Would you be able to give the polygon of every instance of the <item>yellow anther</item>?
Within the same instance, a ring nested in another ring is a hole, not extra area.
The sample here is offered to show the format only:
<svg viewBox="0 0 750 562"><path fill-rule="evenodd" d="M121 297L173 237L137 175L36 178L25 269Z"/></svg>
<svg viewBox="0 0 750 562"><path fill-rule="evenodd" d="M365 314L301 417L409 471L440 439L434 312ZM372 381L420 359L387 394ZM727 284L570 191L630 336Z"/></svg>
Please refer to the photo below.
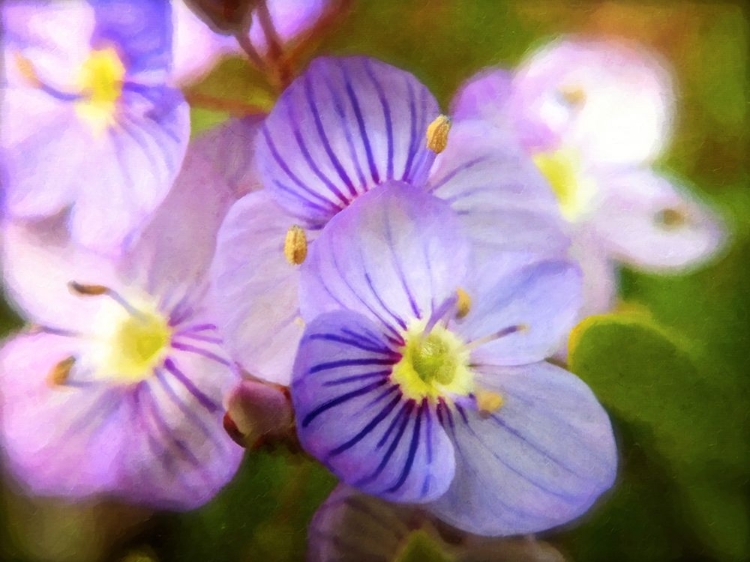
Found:
<svg viewBox="0 0 750 562"><path fill-rule="evenodd" d="M502 396L495 392L484 390L478 390L475 394L476 403L481 417L486 417L500 409L504 405L504 400Z"/></svg>
<svg viewBox="0 0 750 562"><path fill-rule="evenodd" d="M304 230L296 225L292 225L286 233L283 252L288 262L293 265L298 265L303 263L306 258L308 247L307 238Z"/></svg>
<svg viewBox="0 0 750 562"><path fill-rule="evenodd" d="M657 224L667 230L677 229L685 225L688 219L687 213L680 209L674 208L664 208L656 214L655 219Z"/></svg>
<svg viewBox="0 0 750 562"><path fill-rule="evenodd" d="M465 317L470 311L471 307L471 298L466 291L461 288L456 289L457 297L457 309L456 318L460 319Z"/></svg>
<svg viewBox="0 0 750 562"><path fill-rule="evenodd" d="M303 318L301 316L297 316L293 321L293 323L299 327L304 328L305 326L305 322Z"/></svg>
<svg viewBox="0 0 750 562"><path fill-rule="evenodd" d="M68 381L72 367L74 366L76 359L71 356L61 361L54 366L48 375L47 380L51 386L59 386L63 385Z"/></svg>
<svg viewBox="0 0 750 562"><path fill-rule="evenodd" d="M445 115L440 115L434 120L429 125L426 132L426 144L428 149L438 154L445 150L448 142L448 136L452 122L451 118Z"/></svg>
<svg viewBox="0 0 750 562"><path fill-rule="evenodd" d="M586 101L586 92L579 86L564 86L559 89L560 94L567 104L571 106L578 107L582 106Z"/></svg>
<svg viewBox="0 0 750 562"><path fill-rule="evenodd" d="M41 81L31 60L19 52L15 52L14 55L15 62L18 69L22 76L34 87L41 87Z"/></svg>

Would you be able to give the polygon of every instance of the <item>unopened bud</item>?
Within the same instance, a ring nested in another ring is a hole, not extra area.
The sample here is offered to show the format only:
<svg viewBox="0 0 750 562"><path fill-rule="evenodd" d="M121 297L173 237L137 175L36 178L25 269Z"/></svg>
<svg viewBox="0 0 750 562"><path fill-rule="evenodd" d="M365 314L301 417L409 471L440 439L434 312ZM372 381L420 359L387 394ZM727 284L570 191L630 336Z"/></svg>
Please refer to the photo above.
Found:
<svg viewBox="0 0 750 562"><path fill-rule="evenodd" d="M223 420L224 428L233 440L243 446L250 448L256 448L265 440L277 438L282 439L291 433L294 425L291 401L287 390L283 387L264 382L246 379L236 386L231 392L227 399L227 412Z"/></svg>

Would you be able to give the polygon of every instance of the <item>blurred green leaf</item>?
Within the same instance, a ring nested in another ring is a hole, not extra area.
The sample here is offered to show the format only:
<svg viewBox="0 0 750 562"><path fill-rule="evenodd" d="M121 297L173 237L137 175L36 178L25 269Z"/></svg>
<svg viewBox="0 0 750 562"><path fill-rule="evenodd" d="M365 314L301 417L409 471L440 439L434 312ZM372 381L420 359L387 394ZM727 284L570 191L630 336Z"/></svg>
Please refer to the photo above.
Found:
<svg viewBox="0 0 750 562"><path fill-rule="evenodd" d="M641 318L610 315L589 318L576 328L571 338L570 368L590 385L605 406L619 418L631 425L636 433L647 437L654 457L659 456L665 460L672 477L680 489L681 497L706 545L722 556L741 561L750 555L747 539L747 501L739 497L730 502L714 501L737 488L737 479L747 466L748 448L739 420L728 419L724 404L731 404L733 398L725 393L722 386L699 372L688 350L663 330Z"/></svg>
<svg viewBox="0 0 750 562"><path fill-rule="evenodd" d="M425 531L419 530L411 534L402 552L396 558L394 562L450 562L454 559L445 553L440 543Z"/></svg>

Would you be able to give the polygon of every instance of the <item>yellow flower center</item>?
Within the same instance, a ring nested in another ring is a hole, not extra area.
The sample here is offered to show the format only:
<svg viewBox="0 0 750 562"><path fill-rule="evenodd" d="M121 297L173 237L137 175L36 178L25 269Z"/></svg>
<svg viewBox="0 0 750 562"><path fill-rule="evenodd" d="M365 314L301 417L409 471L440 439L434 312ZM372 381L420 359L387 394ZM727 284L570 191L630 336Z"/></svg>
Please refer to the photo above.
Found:
<svg viewBox="0 0 750 562"><path fill-rule="evenodd" d="M473 375L469 367L469 351L459 337L440 325L435 325L429 333L425 333L425 321L418 321L409 326L404 335L405 344L401 350L402 358L394 367L391 377L400 387L405 397L420 400L426 397L432 399L448 395L469 395L473 388Z"/></svg>
<svg viewBox="0 0 750 562"><path fill-rule="evenodd" d="M148 378L167 355L171 338L171 329L166 318L146 302L136 302L133 311L128 311L116 302L106 302L98 316L94 328L95 340L93 344L94 364L99 378L125 383L137 382Z"/></svg>
<svg viewBox="0 0 750 562"><path fill-rule="evenodd" d="M588 210L593 197L594 185L581 174L580 162L576 152L568 149L560 149L552 152L541 152L533 156L533 161L548 181L558 201L563 218L571 222L577 222Z"/></svg>
<svg viewBox="0 0 750 562"><path fill-rule="evenodd" d="M122 87L125 74L125 68L116 50L111 47L93 51L82 66L78 79L78 87L83 98L76 102L76 113L89 124L99 133L114 123L116 104L122 94Z"/></svg>

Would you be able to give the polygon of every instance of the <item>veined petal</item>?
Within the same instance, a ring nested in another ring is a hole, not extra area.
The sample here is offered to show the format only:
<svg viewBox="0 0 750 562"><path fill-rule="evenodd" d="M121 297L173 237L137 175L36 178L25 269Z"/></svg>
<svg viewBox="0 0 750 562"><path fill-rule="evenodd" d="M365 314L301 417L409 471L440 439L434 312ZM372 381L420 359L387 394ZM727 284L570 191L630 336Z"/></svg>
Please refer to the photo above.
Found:
<svg viewBox="0 0 750 562"><path fill-rule="evenodd" d="M231 354L247 371L263 379L282 384L289 384L295 350L303 331L298 299L299 267L288 262L284 253L285 236L295 220L276 203L266 189L245 196L231 208L219 232L215 256L211 268L212 288L216 310L216 319ZM310 231L307 235L311 241L317 233Z"/></svg>
<svg viewBox="0 0 750 562"><path fill-rule="evenodd" d="M426 318L448 299L453 297L467 272L469 245L464 237L457 217L444 202L415 187L404 184L390 184L379 188L361 197L347 210L334 217L314 244L302 269L300 299L303 318L309 321L322 312L345 309L361 313L373 320L389 326L391 333L397 334L405 329L409 319Z"/></svg>
<svg viewBox="0 0 750 562"><path fill-rule="evenodd" d="M453 476L454 460L451 444L425 398L421 403L403 398L398 386L389 380L393 365L400 359L400 355L378 325L359 314L345 311L321 315L307 327L298 350L292 385L292 395L296 413L298 434L304 448L322 462L341 479L367 493L394 501L409 502L425 502L439 497L447 488Z"/></svg>
<svg viewBox="0 0 750 562"><path fill-rule="evenodd" d="M503 273L491 268L485 268L472 284L467 285L473 304L472 309L464 319L457 321L455 330L468 342L480 342L486 337L489 341L478 345L471 355L472 364L507 365L521 365L539 361L551 356L562 343L578 317L582 299L582 277L579 269L569 261L545 261Z"/></svg>
<svg viewBox="0 0 750 562"><path fill-rule="evenodd" d="M597 180L604 190L600 206L594 213L591 226L615 258L642 269L656 271L685 270L699 265L714 256L727 238L726 230L718 216L681 186L666 177L645 169L628 169L624 170L602 169L597 172Z"/></svg>
<svg viewBox="0 0 750 562"><path fill-rule="evenodd" d="M263 120L257 116L251 116L239 119L232 119L212 129L197 137L193 142L195 149L211 162L227 184L238 197L262 188L255 160L255 142Z"/></svg>
<svg viewBox="0 0 750 562"><path fill-rule="evenodd" d="M436 196L447 201L460 216L474 243L504 250L536 252L555 256L564 253L569 244L560 215L557 202L549 185L518 142L508 126L497 126L485 121L470 120L456 122L451 130L447 148L437 157L429 178L428 189Z"/></svg>
<svg viewBox="0 0 750 562"><path fill-rule="evenodd" d="M617 452L610 422L607 415L588 387L577 377L551 364L540 363L514 369L484 369L479 383L503 396L503 405L497 412L485 417L467 407L451 414L446 423L446 430L454 442L456 453L456 474L450 490L427 508L449 523L467 531L492 536L534 533L555 527L577 518L590 508L597 498L613 484L616 474Z"/></svg>
<svg viewBox="0 0 750 562"><path fill-rule="evenodd" d="M379 184L393 179L420 185L424 180L435 155L426 148L425 133L429 124L439 113L437 103L426 88L408 73L370 58L316 58L305 73L287 88L266 120L259 141L257 159L264 184L287 210L304 221L308 227L319 227L358 196Z"/></svg>
<svg viewBox="0 0 750 562"><path fill-rule="evenodd" d="M195 342L184 334L174 336L173 347L179 346L156 372L155 376L131 391L128 396L132 427L123 456L124 474L120 487L120 495L138 502L170 509L192 509L210 500L234 476L244 450L232 441L223 429L222 420L224 413L222 398L239 379L217 345L203 341Z"/></svg>
<svg viewBox="0 0 750 562"><path fill-rule="evenodd" d="M5 342L0 354L0 379L2 391L2 404L0 415L4 456L11 471L17 480L33 494L78 497L110 491L116 487L121 474L121 457L129 428L119 389L83 388L53 385L48 377L58 363L78 353L76 338L44 334L17 336Z"/></svg>
<svg viewBox="0 0 750 562"><path fill-rule="evenodd" d="M546 129L557 142L576 149L589 161L607 163L635 163L654 159L661 152L670 134L674 99L670 74L663 63L653 54L625 43L570 39L553 42L534 54L518 68L513 80L513 94L510 109L522 127ZM541 146L535 148L548 149L552 146Z"/></svg>
<svg viewBox="0 0 750 562"><path fill-rule="evenodd" d="M122 243L140 227L144 226L146 219L165 198L181 166L189 136L189 108L178 91L167 88L151 88L143 91L125 91L123 103L127 109L119 116L117 124L100 135L90 137L91 146L87 156L93 164L80 167L78 195L70 216L71 235L79 243L102 252L115 253L120 251Z"/></svg>
<svg viewBox="0 0 750 562"><path fill-rule="evenodd" d="M451 113L454 119L458 120L475 119L485 120L497 126L508 126L511 122L507 113L507 104L511 93L512 83L512 74L506 70L499 68L495 69L484 69L464 82L451 102Z"/></svg>
<svg viewBox="0 0 750 562"><path fill-rule="evenodd" d="M134 81L140 84L161 85L166 82L171 67L172 55L172 22L171 3L148 0L99 0L91 3L95 13L95 25L91 38L92 48L116 47L126 69L128 81Z"/></svg>

